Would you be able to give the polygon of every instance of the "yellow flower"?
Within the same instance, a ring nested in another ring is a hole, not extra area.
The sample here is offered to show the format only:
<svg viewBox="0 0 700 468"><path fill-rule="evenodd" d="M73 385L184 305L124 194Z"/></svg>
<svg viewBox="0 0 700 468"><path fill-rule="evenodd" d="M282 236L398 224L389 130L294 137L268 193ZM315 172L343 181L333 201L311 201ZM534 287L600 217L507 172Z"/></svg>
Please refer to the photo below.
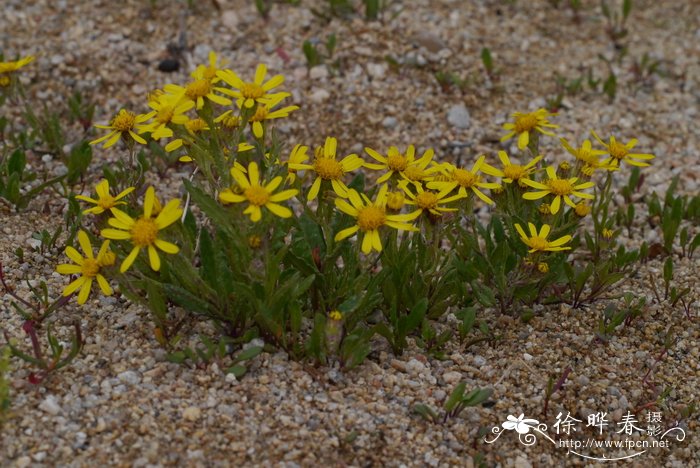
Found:
<svg viewBox="0 0 700 468"><path fill-rule="evenodd" d="M542 215L548 215L552 214L551 207L550 205L546 203L541 203L543 204L539 205L538 210Z"/></svg>
<svg viewBox="0 0 700 468"><path fill-rule="evenodd" d="M187 83L184 87L173 84L168 84L164 86L165 92L177 96L183 96L194 103L197 110L201 109L204 105L205 99L220 105L226 106L232 104L231 100L213 93L216 88L213 85L212 80L206 77L207 75L206 69L197 68L192 74L194 81Z"/></svg>
<svg viewBox="0 0 700 468"><path fill-rule="evenodd" d="M271 97L268 103L258 105L254 114L250 117L249 121L251 125L254 136L258 139L262 139L264 132L263 121L288 117L291 112L299 109L298 106L293 105L274 110L273 108L279 104L286 96L275 95L275 97Z"/></svg>
<svg viewBox="0 0 700 468"><path fill-rule="evenodd" d="M91 146L106 140L102 148L108 148L114 145L121 137L129 143L133 141L137 142L141 144L146 144L146 140L138 135L144 132L143 127L141 124L150 118L148 114L141 114L137 115L122 108L118 113L111 121L109 125L93 125L97 128L112 130L108 134L90 142Z"/></svg>
<svg viewBox="0 0 700 468"><path fill-rule="evenodd" d="M537 265L538 271L542 273L546 273L549 272L549 265L545 262L539 262Z"/></svg>
<svg viewBox="0 0 700 468"><path fill-rule="evenodd" d="M615 235L615 233L614 231L610 229L604 228L602 231L602 237L608 240L612 239Z"/></svg>
<svg viewBox="0 0 700 468"><path fill-rule="evenodd" d="M79 244L85 254L85 258L74 248L71 245L66 248L65 253L75 264L59 264L55 270L60 274L66 274L70 275L77 274L81 275L64 289L62 295L66 297L69 296L79 289L77 301L81 305L85 303L90 293L93 281L96 280L103 294L107 296L112 295L113 291L106 279L100 272L102 267L109 266L114 263L115 256L109 249L109 240L104 241L96 257L93 254L93 248L87 235L84 231L80 230L77 235Z"/></svg>
<svg viewBox="0 0 700 468"><path fill-rule="evenodd" d="M308 160L308 156L307 152L310 147L299 144L296 144L290 153L288 160L284 163L287 167L288 175L286 179L286 183L291 184L295 183L297 170L290 166L301 164Z"/></svg>
<svg viewBox="0 0 700 468"><path fill-rule="evenodd" d="M550 226L546 224L543 224L539 232L539 234L534 224L528 223L530 234L529 238L521 226L516 223L515 227L523 242L530 248L529 253L537 252L570 250L570 247L561 247L572 239L572 235L567 235L551 242L547 241L547 238L550 232Z"/></svg>
<svg viewBox="0 0 700 468"><path fill-rule="evenodd" d="M367 254L374 250L380 252L382 247L379 229L385 225L396 229L403 230L418 231L415 227L407 222L415 218L415 214L390 215L386 214L387 186L383 185L380 189L374 202L364 195L360 196L354 189L350 189L347 193L350 203L338 197L335 201L336 207L341 211L357 219L356 224L339 232L335 236L335 241L339 241L355 234L358 230L364 233L361 249L363 253Z"/></svg>
<svg viewBox="0 0 700 468"><path fill-rule="evenodd" d="M364 167L375 170L386 170L387 172L376 180L379 185L388 180L395 174L400 174L403 178L412 182L416 185L425 180L437 169L427 169L434 155L434 151L431 149L426 150L420 159L415 159L415 146L409 145L404 156L401 154L397 147L392 146L388 149L387 156L382 155L376 151L368 147L364 148L368 155L379 162L381 164L368 163L364 163Z"/></svg>
<svg viewBox="0 0 700 468"><path fill-rule="evenodd" d="M287 218L292 216L292 211L288 208L277 203L289 199L295 196L299 191L295 189L288 189L275 194L274 192L282 182L283 178L280 176L274 178L267 184L261 183L257 164L254 162L250 162L247 172L248 176L239 168L234 166L231 170L231 174L234 179L242 191L241 195L230 189L225 189L220 193L219 198L223 203L235 203L248 202L249 206L244 210L244 214L249 214L252 221L257 222L261 219L262 215L261 208L264 207L276 215L283 218Z"/></svg>
<svg viewBox="0 0 700 468"><path fill-rule="evenodd" d="M604 146L610 157L603 163L614 167L618 167L622 160L633 166L646 167L651 164L642 161L654 159L656 157L652 154L636 153L630 153L630 151L638 142L637 138L630 140L627 144L623 144L617 141L614 136L611 136L608 144L602 141L594 131L590 132L598 142Z"/></svg>
<svg viewBox="0 0 700 468"><path fill-rule="evenodd" d="M218 58L215 52L210 51L208 55L208 59L209 65L199 65L196 69L191 75L194 79L200 79L197 77L201 77L208 80L213 84L221 80L217 76L217 72L221 70L217 65ZM227 61L226 60L222 60L219 65L226 65Z"/></svg>
<svg viewBox="0 0 700 468"><path fill-rule="evenodd" d="M175 96L166 94L154 99L149 100L149 107L155 110L147 115L155 120L141 127L144 133L149 132L154 140L158 140L162 138L168 138L173 136L173 132L169 125L174 124L183 125L190 119L184 114L194 106L194 102L183 98L183 96Z"/></svg>
<svg viewBox="0 0 700 468"><path fill-rule="evenodd" d="M23 58L16 61L0 62L0 87L8 87L11 83L11 74L16 71L25 66L34 60L34 56L28 56Z"/></svg>
<svg viewBox="0 0 700 468"><path fill-rule="evenodd" d="M95 214L100 214L119 205L125 204L126 203L120 200L130 193L135 190L135 187L130 187L121 192L115 197L111 196L109 188L109 183L106 179L102 179L95 187L95 191L97 195L97 200L86 196L78 195L74 198L97 205L82 212L86 214L90 213Z"/></svg>
<svg viewBox="0 0 700 468"><path fill-rule="evenodd" d="M236 90L217 87L216 90L235 98L238 108L244 107L248 109L252 108L256 102L260 104L267 104L271 99L280 96L278 95L288 96L288 93L278 93L268 94L269 91L281 85L284 81L283 75L276 75L266 82L267 67L263 64L259 64L256 69L254 80L253 82L244 82L237 74L230 70L221 70L217 72L217 76Z"/></svg>
<svg viewBox="0 0 700 468"><path fill-rule="evenodd" d="M241 120L239 116L233 114L233 110L228 110L223 113L214 119L214 123L221 123L220 128L229 130L238 128L241 122Z"/></svg>
<svg viewBox="0 0 700 468"><path fill-rule="evenodd" d="M16 61L0 62L0 73L9 73L14 72L32 62L36 58L33 56L28 56L23 58Z"/></svg>
<svg viewBox="0 0 700 468"><path fill-rule="evenodd" d="M389 192L387 195L387 206L390 210L399 212L405 204L405 194L401 191L394 192Z"/></svg>
<svg viewBox="0 0 700 468"><path fill-rule="evenodd" d="M582 166L580 170L580 173L590 178L597 169L613 170L617 170L617 168L604 162L600 162L600 156L606 154L606 151L592 149L591 140L585 140L580 148L573 148L566 139L562 138L560 140L563 147L579 161L581 162Z"/></svg>
<svg viewBox="0 0 700 468"><path fill-rule="evenodd" d="M531 113L523 113L517 112L512 115L514 122L510 122L503 125L503 128L510 132L501 138L501 142L507 141L516 135L518 136L518 148L522 150L527 147L531 139L530 134L534 131L550 136L556 136L551 132L544 129L547 128L558 128L558 125L550 124L547 118L556 114L551 114L546 110L541 108L536 111Z"/></svg>
<svg viewBox="0 0 700 468"><path fill-rule="evenodd" d="M578 203L577 203L574 209L575 213L580 217L584 217L589 214L590 214L591 210L591 206L586 203L587 202L582 201Z"/></svg>
<svg viewBox="0 0 700 468"><path fill-rule="evenodd" d="M474 164L471 169L467 170L462 168L458 168L450 163L445 163L440 166L444 173L448 179L447 181L441 181L435 180L427 183L427 187L441 192L445 190L452 190L458 187L458 195L467 196L467 189L471 190L475 194L486 203L493 204L492 200L478 189L496 189L500 187L498 183L483 182L479 172L484 164L485 156L481 155Z"/></svg>
<svg viewBox="0 0 700 468"><path fill-rule="evenodd" d="M160 231L177 221L182 214L179 199L174 199L168 202L155 217L154 210L157 206L155 192L152 186L147 189L144 199L144 214L135 220L127 214L116 208L112 208L112 213L115 217L108 220L109 225L116 229L106 228L101 231L101 235L107 239L120 240L130 240L134 248L121 264L120 272L125 272L134 262L141 249L147 249L151 268L155 271L159 271L161 263L157 249L170 254L175 254L179 252L179 247L158 237Z"/></svg>
<svg viewBox="0 0 700 468"><path fill-rule="evenodd" d="M248 244L252 249L256 249L260 248L262 244L262 240L260 236L256 235L250 235L248 239Z"/></svg>
<svg viewBox="0 0 700 468"><path fill-rule="evenodd" d="M569 207L575 208L576 204L572 201L571 196L588 199L594 199L593 195L581 192L580 191L594 186L594 182L586 182L576 185L577 177L565 179L559 179L553 166L549 166L546 170L548 178L545 183L537 182L530 180L524 180L525 184L538 190L534 192L527 192L523 194L523 198L529 200L536 200L550 194L554 196L551 206L551 213L556 214L560 209L562 198Z"/></svg>
<svg viewBox="0 0 700 468"><path fill-rule="evenodd" d="M341 312L337 310L331 310L333 311L329 312L329 318L332 320L337 321L341 321L343 318L343 316Z"/></svg>
<svg viewBox="0 0 700 468"><path fill-rule="evenodd" d="M400 186L405 192L409 199L405 203L409 205L417 206L417 210L411 213L417 216L426 211L437 216L441 216L443 212L457 211L457 208L448 208L440 205L446 204L464 197L464 195L458 194L450 197L446 196L453 190L451 188L445 189L440 192L426 191L420 186L416 186L416 195L411 192L406 183Z"/></svg>
<svg viewBox="0 0 700 468"><path fill-rule="evenodd" d="M542 156L537 156L524 165L521 165L512 163L505 151L499 151L498 156L503 166L500 170L484 163L481 170L486 174L501 178L505 183L509 183L517 182L521 187L524 183L524 181L534 170L536 165L542 158Z"/></svg>
<svg viewBox="0 0 700 468"><path fill-rule="evenodd" d="M313 164L289 163L288 168L295 170L310 170L316 173L317 176L309 190L307 197L309 201L316 198L320 190L322 181L330 181L333 189L336 194L341 197L346 197L348 189L342 179L345 173L355 170L361 167L364 162L355 154L351 154L347 156L340 161L336 160L337 140L333 137L327 137L324 146L317 149L314 159Z"/></svg>

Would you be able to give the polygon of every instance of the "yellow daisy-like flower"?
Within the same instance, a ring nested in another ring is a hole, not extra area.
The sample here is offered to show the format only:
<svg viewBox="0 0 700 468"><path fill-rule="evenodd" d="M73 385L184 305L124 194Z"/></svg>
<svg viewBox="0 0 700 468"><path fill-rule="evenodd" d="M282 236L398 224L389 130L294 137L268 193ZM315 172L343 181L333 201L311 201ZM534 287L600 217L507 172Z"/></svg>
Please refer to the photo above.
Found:
<svg viewBox="0 0 700 468"><path fill-rule="evenodd" d="M586 182L576 185L577 177L565 179L559 179L553 166L549 166L546 170L548 178L544 183L528 180L524 180L525 184L538 190L534 192L527 192L523 194L523 198L529 200L536 200L551 194L554 198L551 204L551 213L556 214L560 209L562 198L569 207L575 208L576 204L572 201L571 196L587 199L594 199L593 195L579 191L595 186L593 182Z"/></svg>
<svg viewBox="0 0 700 468"><path fill-rule="evenodd" d="M192 74L194 81L190 82L183 87L175 84L168 84L163 88L166 92L175 96L183 96L194 103L197 110L201 109L204 105L205 99L220 105L226 106L232 104L231 100L214 93L215 88L211 80L206 77L207 74L206 69L201 69L197 68Z"/></svg>
<svg viewBox="0 0 700 468"><path fill-rule="evenodd" d="M381 164L368 163L364 163L364 167L376 170L386 170L387 172L376 180L379 185L388 180L395 174L399 174L405 179L416 183L413 185L420 185L420 182L425 181L435 169L428 170L427 167L430 163L434 155L434 151L431 149L426 150L420 159L415 160L415 149L413 145L409 145L404 156L401 154L397 147L392 146L388 149L387 156L382 155L376 151L368 147L365 148L366 153Z"/></svg>
<svg viewBox="0 0 700 468"><path fill-rule="evenodd" d="M264 104L260 104L256 107L255 114L250 117L249 121L251 125L254 136L258 139L262 139L264 132L263 122L269 120L284 118L288 117L291 112L299 109L299 106L294 105L285 107L278 109L273 109L287 96L280 93L274 97L271 97L268 103Z"/></svg>
<svg viewBox="0 0 700 468"><path fill-rule="evenodd" d="M8 87L11 83L11 74L16 71L30 63L34 60L34 56L28 56L23 58L16 61L0 62L0 87Z"/></svg>
<svg viewBox="0 0 700 468"><path fill-rule="evenodd" d="M33 61L36 58L33 56L27 56L16 61L0 62L0 73L7 73L14 72L22 68Z"/></svg>
<svg viewBox="0 0 700 468"><path fill-rule="evenodd" d="M537 252L570 250L572 247L562 247L572 239L571 235L564 236L554 241L549 242L547 239L551 229L550 225L543 224L539 232L539 234L534 224L528 223L530 234L529 238L528 236L520 225L516 223L515 227L520 236L522 241L530 248L529 253Z"/></svg>
<svg viewBox="0 0 700 468"><path fill-rule="evenodd" d="M361 167L363 163L362 159L356 154L351 154L339 161L336 159L337 141L335 137L327 137L324 146L317 149L313 164L294 163L290 162L287 168L295 170L310 170L316 173L317 176L309 190L307 197L309 201L316 198L321 188L322 181L330 181L333 189L336 194L341 197L346 197L348 189L342 179L345 173L355 170Z"/></svg>
<svg viewBox="0 0 700 468"><path fill-rule="evenodd" d="M296 180L297 169L292 168L291 165L296 165L305 163L309 157L307 153L309 148L308 146L297 144L291 151L287 161L283 163L287 168L288 174L286 180L286 184L293 184Z"/></svg>
<svg viewBox="0 0 700 468"><path fill-rule="evenodd" d="M390 215L386 213L387 193L388 187L384 184L380 189L374 202L364 195L360 196L354 189L348 190L347 195L350 203L338 197L335 201L336 207L341 211L357 219L356 224L339 232L335 236L335 241L339 241L351 236L359 230L364 233L361 249L363 253L368 254L373 250L381 253L382 247L379 229L385 225L400 230L418 231L418 229L408 222L415 218L417 214L400 214Z"/></svg>
<svg viewBox="0 0 700 468"><path fill-rule="evenodd" d="M604 161L599 160L601 156L607 153L605 151L592 149L591 140L585 140L580 148L573 148L566 139L561 138L560 141L563 147L581 163L580 173L590 178L597 169L613 170L617 170L617 167L608 164Z"/></svg>
<svg viewBox="0 0 700 468"><path fill-rule="evenodd" d="M183 125L190 119L184 114L194 107L194 102L186 99L180 96L169 95L165 94L156 99L149 100L149 107L155 110L148 114L149 118L153 118L153 122L147 124L142 127L143 133L151 133L151 137L155 140L163 138L169 138L173 136L173 132L169 125L174 124Z"/></svg>
<svg viewBox="0 0 700 468"><path fill-rule="evenodd" d="M505 183L511 183L516 182L523 187L525 181L534 170L536 165L542 158L542 156L537 156L524 165L516 164L512 163L505 151L499 151L498 156L502 164L502 168L500 169L495 168L487 164L483 164L482 168L482 172L496 177L500 177Z"/></svg>
<svg viewBox="0 0 700 468"><path fill-rule="evenodd" d="M108 148L116 144L119 139L123 138L128 144L134 141L146 145L146 140L138 135L145 132L142 124L150 118L148 114L141 114L137 115L122 108L118 113L111 121L109 125L102 125L94 124L96 128L111 130L108 134L90 142L91 146L105 141L103 148Z"/></svg>
<svg viewBox="0 0 700 468"><path fill-rule="evenodd" d="M109 240L104 241L98 252L96 258L93 253L93 248L88 236L84 231L80 230L77 236L79 244L85 255L85 258L74 248L71 245L66 248L65 253L75 264L59 264L55 270L60 274L81 274L78 278L70 283L63 291L62 295L66 297L79 290L77 301L80 305L84 304L88 299L94 279L96 280L103 294L107 296L112 295L113 291L106 279L101 273L101 268L114 264L115 258L114 254L109 250Z"/></svg>
<svg viewBox="0 0 700 468"><path fill-rule="evenodd" d="M97 205L82 212L86 214L90 213L95 214L100 214L119 205L125 204L126 203L120 200L130 193L135 190L135 187L129 187L121 192L115 197L111 196L110 191L109 183L106 179L102 179L95 187L95 191L97 195L97 199L95 199L81 195L76 195L76 199Z"/></svg>
<svg viewBox="0 0 700 468"><path fill-rule="evenodd" d="M634 148L638 142L637 138L630 140L626 145L616 140L614 136L610 137L609 143L606 144L593 130L591 133L598 142L606 148L606 152L610 157L603 163L614 167L618 167L622 161L634 166L643 167L651 166L650 164L644 161L653 159L656 157L652 154L638 153L630 153L630 150Z"/></svg>
<svg viewBox="0 0 700 468"><path fill-rule="evenodd" d="M479 172L485 164L485 156L481 155L469 170L457 167L449 163L445 163L440 166L447 180L435 180L427 184L428 188L440 191L451 190L458 188L458 194L466 197L468 193L467 190L470 190L486 203L493 204L494 202L479 189L497 189L501 187L498 183L483 182Z"/></svg>
<svg viewBox="0 0 700 468"><path fill-rule="evenodd" d="M159 232L177 221L182 214L179 199L174 199L168 202L156 216L154 212L157 207L157 201L153 187L149 187L144 196L143 215L136 219L132 218L127 214L116 208L112 208L112 213L115 217L108 220L109 225L116 229L106 228L101 231L101 235L107 239L120 240L130 240L134 248L121 264L120 273L124 272L131 266L142 249L147 249L151 268L155 271L159 271L161 264L157 249L169 254L175 254L179 252L179 246L158 238Z"/></svg>
<svg viewBox="0 0 700 468"><path fill-rule="evenodd" d="M238 107L249 109L253 107L255 103L264 104L268 103L270 99L279 96L279 94L288 95L288 93L278 93L268 94L269 91L281 85L284 81L284 76L279 74L274 76L265 83L265 79L267 72L267 67L263 64L259 64L256 69L253 82L244 82L237 74L230 70L219 70L216 76L235 89L233 90L226 88L217 87L216 90L235 98Z"/></svg>
<svg viewBox="0 0 700 468"><path fill-rule="evenodd" d="M213 84L219 82L221 78L217 77L217 72L223 69L218 67L226 65L227 61L223 60L217 65L218 57L214 51L210 51L208 55L208 65L199 65L196 69L191 75L194 79L200 79L197 77L201 77L208 80Z"/></svg>
<svg viewBox="0 0 700 468"><path fill-rule="evenodd" d="M258 222L262 216L262 207L266 208L279 217L288 218L292 216L292 211L288 208L277 203L293 198L299 191L295 189L284 190L278 193L273 192L282 184L283 176L274 177L268 184L261 183L258 167L255 162L250 162L247 171L247 176L241 168L234 166L231 170L231 174L243 193L237 193L230 189L225 189L220 193L219 198L223 203L235 203L248 202L249 206L244 210L244 214L249 214L252 222Z"/></svg>
<svg viewBox="0 0 700 468"><path fill-rule="evenodd" d="M445 189L441 192L425 191L420 185L416 187L416 194L412 193L407 183L402 183L401 187L405 192L409 199L404 202L408 205L416 206L417 210L411 213L417 217L425 211L437 216L441 216L444 212L457 211L457 208L447 208L449 207L440 206L465 197L459 194L448 197L452 189Z"/></svg>
<svg viewBox="0 0 700 468"><path fill-rule="evenodd" d="M501 142L507 141L517 135L518 137L518 148L522 150L527 147L531 139L531 133L534 131L550 136L556 136L551 132L544 128L558 128L558 125L549 123L548 118L557 114L552 114L543 108L541 108L536 111L531 113L523 113L517 112L511 115L515 121L503 124L503 128L510 132L501 138Z"/></svg>

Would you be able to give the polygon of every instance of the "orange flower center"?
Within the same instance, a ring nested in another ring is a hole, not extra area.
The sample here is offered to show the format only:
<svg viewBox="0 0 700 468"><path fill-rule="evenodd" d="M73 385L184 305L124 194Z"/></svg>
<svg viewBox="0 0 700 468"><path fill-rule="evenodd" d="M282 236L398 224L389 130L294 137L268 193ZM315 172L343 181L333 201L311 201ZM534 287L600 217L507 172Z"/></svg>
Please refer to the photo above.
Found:
<svg viewBox="0 0 700 468"><path fill-rule="evenodd" d="M140 217L135 223L131 229L131 234L133 245L140 247L146 247L154 244L158 233L158 227L154 219Z"/></svg>
<svg viewBox="0 0 700 468"><path fill-rule="evenodd" d="M115 200L115 198L108 194L104 197L100 197L97 202L97 205L102 208L102 209L107 210L115 206L116 205Z"/></svg>
<svg viewBox="0 0 700 468"><path fill-rule="evenodd" d="M399 172L405 170L408 166L408 160L398 152L390 151L387 157L387 165L390 170Z"/></svg>
<svg viewBox="0 0 700 468"><path fill-rule="evenodd" d="M321 157L314 160L314 169L317 174L322 178L326 180L330 180L334 179L337 180L341 178L344 173L341 163L336 160L332 158Z"/></svg>
<svg viewBox="0 0 700 468"><path fill-rule="evenodd" d="M530 131L536 127L538 123L537 115L530 113L519 116L515 119L515 132L520 133Z"/></svg>
<svg viewBox="0 0 700 468"><path fill-rule="evenodd" d="M164 106L160 108L156 116L156 119L159 123L164 124L170 123L174 115L174 107L167 105L169 106Z"/></svg>
<svg viewBox="0 0 700 468"><path fill-rule="evenodd" d="M470 188L476 184L480 181L480 176L463 169L457 169L452 173L453 180L457 182L461 186L466 188Z"/></svg>
<svg viewBox="0 0 700 468"><path fill-rule="evenodd" d="M252 205L259 206L264 206L269 201L270 195L265 188L259 185L252 185L244 190L244 195Z"/></svg>
<svg viewBox="0 0 700 468"><path fill-rule="evenodd" d="M529 246L533 249L540 251L544 250L548 247L548 243L545 238L539 237L540 236L536 236L529 239Z"/></svg>
<svg viewBox="0 0 700 468"><path fill-rule="evenodd" d="M573 192L573 187L569 180L565 179L549 179L547 182L551 192L552 193L559 196L568 195Z"/></svg>
<svg viewBox="0 0 700 468"><path fill-rule="evenodd" d="M370 205L359 210L357 219L359 228L363 231L370 231L375 230L385 224L386 220L386 214L384 209L374 205Z"/></svg>
<svg viewBox="0 0 700 468"><path fill-rule="evenodd" d="M260 85L253 83L244 83L240 90L243 97L249 99L257 99L261 98L265 95L265 91Z"/></svg>
<svg viewBox="0 0 700 468"><path fill-rule="evenodd" d="M112 122L112 127L116 130L123 132L127 132L133 129L135 125L136 117L134 113L125 110L121 110L114 118Z"/></svg>
<svg viewBox="0 0 700 468"><path fill-rule="evenodd" d="M100 266L96 260L92 258L85 258L83 263L81 266L81 275L90 278L94 278L99 272Z"/></svg>
<svg viewBox="0 0 700 468"><path fill-rule="evenodd" d="M523 166L519 165L506 165L503 170L505 177L514 180L518 180L526 175L527 170Z"/></svg>
<svg viewBox="0 0 700 468"><path fill-rule="evenodd" d="M207 79L201 79L193 81L187 84L185 92L185 95L192 100L197 100L198 98L202 98L208 95L211 91L211 82Z"/></svg>
<svg viewBox="0 0 700 468"><path fill-rule="evenodd" d="M418 206L423 209L434 209L438 204L439 199L435 193L429 191L425 191L420 193L416 196L415 201Z"/></svg>
<svg viewBox="0 0 700 468"><path fill-rule="evenodd" d="M613 141L609 146L609 152L612 157L616 159L624 159L627 155L629 151L625 145L623 145L616 141Z"/></svg>

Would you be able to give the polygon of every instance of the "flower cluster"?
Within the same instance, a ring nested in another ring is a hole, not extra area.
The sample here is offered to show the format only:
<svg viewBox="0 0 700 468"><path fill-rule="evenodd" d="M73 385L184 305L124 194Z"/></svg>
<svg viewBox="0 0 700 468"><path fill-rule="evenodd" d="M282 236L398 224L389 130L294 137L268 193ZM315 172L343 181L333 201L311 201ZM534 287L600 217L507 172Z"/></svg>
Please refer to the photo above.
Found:
<svg viewBox="0 0 700 468"><path fill-rule="evenodd" d="M337 138L327 137L323 145L310 152L308 146L297 143L284 161L277 158L276 140L269 135L269 121L287 117L299 107L281 105L290 93L277 90L284 82L283 75L268 76L267 66L259 64L250 82L225 67L212 52L208 64L197 67L185 85L168 84L148 96L149 113L136 114L121 108L108 125L96 125L110 132L92 141L109 147L121 140L132 150L135 143L164 142L165 152L183 151L178 160L192 163L207 179L220 209L236 219L248 217L256 226L268 219L293 219L296 212L314 213L318 223L334 227L333 240L338 243L357 234L362 253L381 252L390 229L412 233L431 229L434 225L472 216L476 203L484 203L505 214L512 234L520 239L534 259L527 260L544 274L550 267L537 256L568 249L577 220L591 213L595 172L618 170L622 162L637 166L645 166L654 155L631 152L638 140L624 144L611 136L607 144L592 131L592 136L603 148L595 148L589 139L577 148L561 137L562 149L575 159L555 165L547 155L539 154L539 135L554 136L550 113L545 110L514 114L502 141L517 137L517 147L524 152L517 157L499 150L492 166L483 154L464 165L438 159L431 148L418 153L412 144L403 149L392 145L383 152L365 146L365 157L339 151ZM128 243L119 271L124 274L134 263L142 249L146 251L151 271L161 270L160 252L178 254L179 246L162 238L162 232L184 215L178 198L161 206L152 187L146 189L141 213L129 214L127 198L137 189L129 186L113 196L106 179L95 186L96 198L79 195L78 199L92 205L85 214L112 214L100 235L122 246ZM94 260L85 232L79 238L86 256L83 260L74 250L65 251L77 266L60 266L59 272L82 275L65 289L68 295L80 289L79 303L88 297L92 277L96 278L104 293L108 289L100 269L110 266L99 256ZM259 231L246 234L250 248L257 249L264 243ZM353 177L362 169L368 170L368 185L355 184ZM558 236L548 241L552 232Z"/></svg>

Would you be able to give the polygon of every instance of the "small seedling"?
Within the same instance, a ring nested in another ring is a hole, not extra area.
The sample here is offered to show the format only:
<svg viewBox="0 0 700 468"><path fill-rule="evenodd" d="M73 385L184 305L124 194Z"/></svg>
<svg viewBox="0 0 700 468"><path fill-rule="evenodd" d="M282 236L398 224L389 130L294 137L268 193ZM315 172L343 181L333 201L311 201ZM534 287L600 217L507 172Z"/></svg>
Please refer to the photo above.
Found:
<svg viewBox="0 0 700 468"><path fill-rule="evenodd" d="M465 394L466 388L466 382L461 382L455 388L443 405L443 409L440 414L430 406L423 404L417 404L413 407L414 412L418 414L428 421L435 423L445 424L450 419L458 417L461 412L468 407L473 407L484 403L488 400L492 393L492 389L477 389Z"/></svg>

